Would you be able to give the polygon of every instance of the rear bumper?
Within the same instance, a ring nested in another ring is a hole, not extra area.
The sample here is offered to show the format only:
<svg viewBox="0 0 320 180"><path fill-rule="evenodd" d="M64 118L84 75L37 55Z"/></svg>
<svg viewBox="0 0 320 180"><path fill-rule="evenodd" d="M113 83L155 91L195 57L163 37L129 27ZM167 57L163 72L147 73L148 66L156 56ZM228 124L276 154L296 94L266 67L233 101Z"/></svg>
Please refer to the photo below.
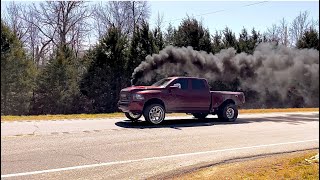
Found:
<svg viewBox="0 0 320 180"><path fill-rule="evenodd" d="M127 102L123 102L119 101L118 103L118 107L122 112L126 112L139 113L141 114L143 110L143 108L144 102L138 101Z"/></svg>

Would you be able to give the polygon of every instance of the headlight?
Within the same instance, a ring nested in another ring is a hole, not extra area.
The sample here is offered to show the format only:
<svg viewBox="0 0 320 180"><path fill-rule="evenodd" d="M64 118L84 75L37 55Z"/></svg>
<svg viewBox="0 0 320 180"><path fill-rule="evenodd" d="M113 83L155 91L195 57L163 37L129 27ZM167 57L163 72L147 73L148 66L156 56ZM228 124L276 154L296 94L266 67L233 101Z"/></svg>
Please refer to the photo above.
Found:
<svg viewBox="0 0 320 180"><path fill-rule="evenodd" d="M133 94L133 99L136 100L144 100L144 97L140 94Z"/></svg>

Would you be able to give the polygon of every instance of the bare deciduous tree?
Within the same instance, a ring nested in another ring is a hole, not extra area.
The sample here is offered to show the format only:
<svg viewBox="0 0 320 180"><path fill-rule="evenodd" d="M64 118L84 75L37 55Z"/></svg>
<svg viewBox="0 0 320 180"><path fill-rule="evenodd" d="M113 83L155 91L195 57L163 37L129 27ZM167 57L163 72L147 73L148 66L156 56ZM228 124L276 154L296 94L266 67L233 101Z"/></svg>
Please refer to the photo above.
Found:
<svg viewBox="0 0 320 180"><path fill-rule="evenodd" d="M23 43L25 47L31 55L38 66L44 64L44 60L48 59L48 55L51 54L53 49L59 45L64 44L70 46L77 55L83 49L83 45L90 29L90 25L88 20L91 15L86 2L80 1L46 1L46 2L27 4L11 2L7 7L7 13L5 20Z"/></svg>
<svg viewBox="0 0 320 180"><path fill-rule="evenodd" d="M310 28L318 31L319 33L319 19L315 20L312 18L310 22L310 27L307 29L311 29Z"/></svg>
<svg viewBox="0 0 320 180"><path fill-rule="evenodd" d="M163 26L163 22L164 16L162 12L161 16L159 12L158 12L155 22L156 29L162 30L160 29L164 28L161 26Z"/></svg>
<svg viewBox="0 0 320 180"><path fill-rule="evenodd" d="M279 38L280 43L285 46L288 46L290 43L288 38L289 38L288 28L288 24L286 20L284 18L280 21L280 25L278 26Z"/></svg>
<svg viewBox="0 0 320 180"><path fill-rule="evenodd" d="M303 34L306 29L307 29L310 24L310 21L308 19L309 14L306 10L305 12L300 12L300 14L295 18L291 24L290 30L290 34L292 41L292 42L294 45Z"/></svg>
<svg viewBox="0 0 320 180"><path fill-rule="evenodd" d="M99 38L104 35L109 27L116 27L122 30L122 33L129 34L129 35L133 33L136 26L140 24L148 19L150 15L150 9L146 1L109 1L104 3L100 2L92 7L95 23L95 28L98 34Z"/></svg>
<svg viewBox="0 0 320 180"><path fill-rule="evenodd" d="M12 30L14 34L18 37L19 40L23 41L27 31L29 31L28 30L22 19L19 18L21 15L23 7L20 3L17 3L13 1L11 2L10 2L6 8L7 12L6 10L5 20L8 25Z"/></svg>
<svg viewBox="0 0 320 180"><path fill-rule="evenodd" d="M295 46L297 41L304 33L304 32L310 28L319 30L318 21L319 20L316 21L312 19L310 20L308 19L309 15L307 11L303 12L299 12L301 13L290 23L288 23L283 17L282 20L278 23L280 24L274 24L269 28L267 30L265 34L265 37L270 41L274 41L286 46Z"/></svg>
<svg viewBox="0 0 320 180"><path fill-rule="evenodd" d="M147 2L148 1L132 1L131 3L130 1L131 13L131 21L133 22L133 26L132 29L134 30L137 25L142 25L140 24L147 21L150 15L150 8Z"/></svg>
<svg viewBox="0 0 320 180"><path fill-rule="evenodd" d="M279 34L279 29L277 25L275 24L273 24L269 29L268 27L266 34L265 32L265 37L266 35L267 39L273 42L279 42L279 38L280 40L279 36L280 32Z"/></svg>
<svg viewBox="0 0 320 180"><path fill-rule="evenodd" d="M15 34L19 39L30 54L32 58L37 66L39 65L39 53L40 55L39 50L41 52L42 47L39 48L40 43L39 38L39 30L31 23L30 22L36 23L37 21L33 18L35 18L35 13L23 4L21 3L17 3L13 1L14 2L10 2L6 8L5 22L9 25Z"/></svg>
<svg viewBox="0 0 320 180"><path fill-rule="evenodd" d="M71 47L77 54L82 47L81 46L84 40L85 35L90 29L87 19L90 17L90 13L85 2L77 1L46 1L48 2L43 2L38 5L33 4L28 8L29 12L23 13L25 14L22 18L27 22L39 32L38 39L39 37L39 45L35 46L41 58L46 52L51 53L53 48L48 49L48 47L54 47L60 45L67 45Z"/></svg>

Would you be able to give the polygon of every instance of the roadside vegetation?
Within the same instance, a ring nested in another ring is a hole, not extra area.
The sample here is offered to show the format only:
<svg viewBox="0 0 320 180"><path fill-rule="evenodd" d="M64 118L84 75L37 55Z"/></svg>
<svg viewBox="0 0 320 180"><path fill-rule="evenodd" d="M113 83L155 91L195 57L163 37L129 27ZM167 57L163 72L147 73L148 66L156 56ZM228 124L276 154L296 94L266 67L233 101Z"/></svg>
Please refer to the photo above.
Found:
<svg viewBox="0 0 320 180"><path fill-rule="evenodd" d="M123 113L115 112L117 113L96 114L79 114L59 115L40 115L20 116L1 116L1 121L19 121L38 120L51 120L72 119L86 119L107 118L114 118L125 117ZM302 112L319 111L319 108L285 108L281 109L241 109L238 111L242 114L249 113L264 113L285 112ZM166 115L168 116L184 116L187 114L181 113L173 113L171 114Z"/></svg>
<svg viewBox="0 0 320 180"><path fill-rule="evenodd" d="M319 179L319 161L311 161L309 162L305 159L309 159L316 155L320 151L316 150L309 150L309 151L289 153L285 154L269 156L267 157L250 160L231 163L209 167L185 174L172 178L173 180L184 179L191 179L195 180L200 179L217 179L240 180L244 179L249 180L282 179L288 179L292 180L297 179L314 180Z"/></svg>

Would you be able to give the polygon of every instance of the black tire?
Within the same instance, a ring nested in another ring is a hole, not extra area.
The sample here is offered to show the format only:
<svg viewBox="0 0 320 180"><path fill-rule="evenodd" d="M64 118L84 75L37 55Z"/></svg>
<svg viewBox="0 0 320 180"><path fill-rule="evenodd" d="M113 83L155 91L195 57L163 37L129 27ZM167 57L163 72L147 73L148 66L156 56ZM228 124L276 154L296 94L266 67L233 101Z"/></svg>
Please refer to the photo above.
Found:
<svg viewBox="0 0 320 180"><path fill-rule="evenodd" d="M200 119L205 119L207 117L208 113L194 113L192 114L195 118Z"/></svg>
<svg viewBox="0 0 320 180"><path fill-rule="evenodd" d="M130 120L135 122L139 120L138 119L143 115L141 114L137 114L126 112L125 111L125 116Z"/></svg>
<svg viewBox="0 0 320 180"><path fill-rule="evenodd" d="M154 125L156 125L162 123L165 118L165 110L163 106L159 104L150 104L152 105L148 105L144 110L143 114L146 121ZM153 113L155 114L152 114Z"/></svg>
<svg viewBox="0 0 320 180"><path fill-rule="evenodd" d="M237 118L238 114L238 110L236 105L234 104L228 104L226 105L220 109L217 113L219 119L225 121L234 122Z"/></svg>

